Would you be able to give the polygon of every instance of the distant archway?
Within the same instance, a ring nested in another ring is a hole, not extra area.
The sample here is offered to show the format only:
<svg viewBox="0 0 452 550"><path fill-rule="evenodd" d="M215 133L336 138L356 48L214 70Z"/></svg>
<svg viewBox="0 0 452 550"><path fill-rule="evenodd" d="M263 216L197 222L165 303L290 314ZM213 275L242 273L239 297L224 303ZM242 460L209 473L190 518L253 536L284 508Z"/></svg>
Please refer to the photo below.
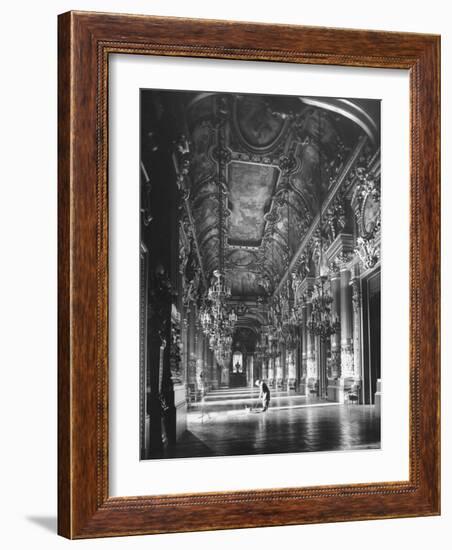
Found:
<svg viewBox="0 0 452 550"><path fill-rule="evenodd" d="M246 370L247 362L245 350L236 349L233 353L231 358L230 367L230 387L241 387L246 386L247 379L246 376Z"/></svg>
<svg viewBox="0 0 452 550"><path fill-rule="evenodd" d="M234 374L239 373L243 373L243 355L241 351L237 351L233 353L232 367L232 371Z"/></svg>

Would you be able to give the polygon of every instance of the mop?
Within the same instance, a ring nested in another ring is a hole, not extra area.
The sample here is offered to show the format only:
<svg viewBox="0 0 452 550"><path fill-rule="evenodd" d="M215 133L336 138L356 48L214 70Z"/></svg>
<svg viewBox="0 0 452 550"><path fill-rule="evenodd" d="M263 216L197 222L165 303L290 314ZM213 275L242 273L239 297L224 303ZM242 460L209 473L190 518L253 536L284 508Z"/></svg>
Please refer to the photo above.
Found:
<svg viewBox="0 0 452 550"><path fill-rule="evenodd" d="M251 406L245 405L244 409L228 411L226 413L227 416L246 416L250 414L259 414L263 411L257 408L258 404L258 400L257 399L255 403Z"/></svg>
<svg viewBox="0 0 452 550"><path fill-rule="evenodd" d="M254 402L254 405L250 407L251 406L245 406L246 413L258 413L262 412L258 409L259 397L257 397ZM257 380L256 383L257 387L259 384L259 380Z"/></svg>

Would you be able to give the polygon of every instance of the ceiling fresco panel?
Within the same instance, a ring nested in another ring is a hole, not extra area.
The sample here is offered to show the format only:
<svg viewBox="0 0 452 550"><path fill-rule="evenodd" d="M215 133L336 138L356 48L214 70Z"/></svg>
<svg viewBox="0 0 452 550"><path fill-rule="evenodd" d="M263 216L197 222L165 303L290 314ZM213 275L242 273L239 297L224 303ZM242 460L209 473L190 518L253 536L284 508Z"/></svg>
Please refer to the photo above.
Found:
<svg viewBox="0 0 452 550"><path fill-rule="evenodd" d="M231 162L228 168L229 205L231 212L229 220L228 243L233 244L238 244L259 246L262 239L265 223L264 216L269 206L271 199L279 174L279 169L275 167L248 163Z"/></svg>

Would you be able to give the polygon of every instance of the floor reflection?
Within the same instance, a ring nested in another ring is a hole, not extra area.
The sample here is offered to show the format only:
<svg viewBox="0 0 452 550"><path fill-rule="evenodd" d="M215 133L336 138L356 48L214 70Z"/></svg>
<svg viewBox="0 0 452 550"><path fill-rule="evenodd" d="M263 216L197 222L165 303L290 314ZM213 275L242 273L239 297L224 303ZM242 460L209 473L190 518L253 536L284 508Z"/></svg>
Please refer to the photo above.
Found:
<svg viewBox="0 0 452 550"><path fill-rule="evenodd" d="M285 392L273 392L269 411L263 412L256 390L220 390L211 393L201 402L194 404L190 409L187 422L188 430L174 448L164 453L168 457L187 457L222 456L295 452L332 451L360 449L380 449L380 415L374 406L332 403Z"/></svg>

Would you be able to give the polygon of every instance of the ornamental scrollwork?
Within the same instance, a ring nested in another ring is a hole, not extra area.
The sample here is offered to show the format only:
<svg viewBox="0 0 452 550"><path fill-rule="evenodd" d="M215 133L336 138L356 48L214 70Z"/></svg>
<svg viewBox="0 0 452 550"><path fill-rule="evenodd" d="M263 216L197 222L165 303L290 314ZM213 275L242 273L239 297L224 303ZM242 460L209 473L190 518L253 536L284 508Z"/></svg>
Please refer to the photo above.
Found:
<svg viewBox="0 0 452 550"><path fill-rule="evenodd" d="M279 166L282 172L284 173L288 173L292 171L293 171L296 166L296 161L293 155L291 153L287 155L282 155L279 160Z"/></svg>
<svg viewBox="0 0 452 550"><path fill-rule="evenodd" d="M379 247L376 243L375 238L371 237L361 237L361 236L357 238L357 244L355 250L365 270L366 269L370 269L374 267L377 263L379 259Z"/></svg>
<svg viewBox="0 0 452 550"><path fill-rule="evenodd" d="M272 284L270 279L267 275L263 274L259 276L258 275L257 284L264 290L266 294L270 294L272 289Z"/></svg>
<svg viewBox="0 0 452 550"><path fill-rule="evenodd" d="M360 280L357 278L353 279L352 279L351 283L350 283L352 287L352 299L353 309L355 313L358 313L360 309L361 305L361 297Z"/></svg>
<svg viewBox="0 0 452 550"><path fill-rule="evenodd" d="M328 236L328 242L331 243L344 228L346 224L346 210L344 200L342 197L338 197L333 203L331 207L327 210L325 220L325 230Z"/></svg>
<svg viewBox="0 0 452 550"><path fill-rule="evenodd" d="M356 175L357 183L353 195L351 203L354 210L360 236L370 238L374 237L380 231L381 223L381 200L380 177L374 174L370 174L368 169L361 167L356 170Z"/></svg>
<svg viewBox="0 0 452 550"><path fill-rule="evenodd" d="M354 253L353 250L341 250L329 263L330 273L335 274L348 267L353 258Z"/></svg>
<svg viewBox="0 0 452 550"><path fill-rule="evenodd" d="M176 184L182 196L182 200L188 200L190 193L190 188L188 180L192 157L190 150L189 141L185 135L181 135L174 143L174 149L173 156L177 174L176 175Z"/></svg>
<svg viewBox="0 0 452 550"><path fill-rule="evenodd" d="M151 201L152 183L145 168L143 162L141 165L142 171L142 175L144 180L141 187L141 205L140 209L142 214L143 224L147 227L153 221L153 216L151 210Z"/></svg>
<svg viewBox="0 0 452 550"><path fill-rule="evenodd" d="M231 160L231 152L229 148L222 146L224 147L218 147L214 148L213 153L213 157L217 162L222 164L223 165L228 164Z"/></svg>
<svg viewBox="0 0 452 550"><path fill-rule="evenodd" d="M197 303L198 299L200 282L200 274L199 270L196 270L193 275L193 278L190 279L186 287L186 291L183 298L184 307L189 309L191 305Z"/></svg>
<svg viewBox="0 0 452 550"><path fill-rule="evenodd" d="M190 233L188 229L190 227L182 221L180 225L179 240L179 256L180 260L179 267L179 272L181 275L185 275L190 255L191 249L191 242L192 238ZM182 277L182 281L183 283L186 277Z"/></svg>
<svg viewBox="0 0 452 550"><path fill-rule="evenodd" d="M356 175L358 182L355 191L355 195L361 196L361 198L365 198L369 193L377 200L380 201L380 191L379 178L372 174L369 174L367 170L362 167L356 169Z"/></svg>
<svg viewBox="0 0 452 550"><path fill-rule="evenodd" d="M298 276L301 282L304 278L308 276L310 272L310 266L309 257L306 251L300 255L300 256L297 262Z"/></svg>

